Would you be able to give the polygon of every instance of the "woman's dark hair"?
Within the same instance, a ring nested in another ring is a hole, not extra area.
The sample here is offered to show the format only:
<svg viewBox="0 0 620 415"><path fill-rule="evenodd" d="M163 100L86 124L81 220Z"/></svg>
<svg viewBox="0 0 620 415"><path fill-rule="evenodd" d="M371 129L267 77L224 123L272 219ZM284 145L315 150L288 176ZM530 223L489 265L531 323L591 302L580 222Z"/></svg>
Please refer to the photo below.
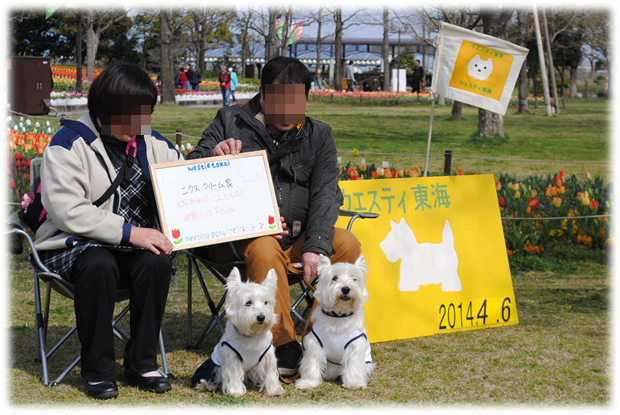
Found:
<svg viewBox="0 0 620 415"><path fill-rule="evenodd" d="M151 106L151 112L153 111L158 99L158 91L150 77L145 71L135 64L123 62L118 62L108 66L95 79L90 88L88 96L88 108L90 113L98 117L107 124L112 114L119 114L120 106L130 105L134 105L138 103ZM132 96L136 96L136 99L127 99Z"/></svg>
<svg viewBox="0 0 620 415"><path fill-rule="evenodd" d="M265 85L274 83L283 84L305 84L305 96L308 97L312 81L312 77L309 71L302 62L295 58L278 56L266 63L262 71L261 78L261 84L263 95L265 91Z"/></svg>

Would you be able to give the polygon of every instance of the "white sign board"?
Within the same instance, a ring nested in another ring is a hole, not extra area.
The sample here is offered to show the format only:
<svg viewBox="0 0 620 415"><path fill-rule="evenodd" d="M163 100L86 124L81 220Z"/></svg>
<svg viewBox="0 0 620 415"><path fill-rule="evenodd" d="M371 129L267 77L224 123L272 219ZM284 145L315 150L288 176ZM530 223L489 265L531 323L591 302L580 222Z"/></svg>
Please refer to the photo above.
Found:
<svg viewBox="0 0 620 415"><path fill-rule="evenodd" d="M162 231L174 244L174 250L178 250L261 236L281 233L282 229L266 154L264 150L232 156L224 156L151 165L150 168Z"/></svg>
<svg viewBox="0 0 620 415"><path fill-rule="evenodd" d="M392 69L391 87L392 92L406 92L406 69Z"/></svg>

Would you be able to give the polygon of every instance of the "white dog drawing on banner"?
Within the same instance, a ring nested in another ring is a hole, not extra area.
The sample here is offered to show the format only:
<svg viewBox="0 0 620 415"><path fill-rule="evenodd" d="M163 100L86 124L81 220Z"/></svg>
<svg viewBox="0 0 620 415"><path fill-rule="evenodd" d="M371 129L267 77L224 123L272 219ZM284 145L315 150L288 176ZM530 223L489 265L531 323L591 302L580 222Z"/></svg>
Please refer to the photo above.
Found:
<svg viewBox="0 0 620 415"><path fill-rule="evenodd" d="M402 258L400 269L400 281L398 287L400 291L417 291L421 285L441 284L442 291L461 291L461 283L458 273L458 258L454 244L454 237L448 220L446 220L442 233L442 242L437 244L431 243L418 243L412 230L403 217L399 223L391 222L391 230L385 239L379 244L389 262L395 262Z"/></svg>

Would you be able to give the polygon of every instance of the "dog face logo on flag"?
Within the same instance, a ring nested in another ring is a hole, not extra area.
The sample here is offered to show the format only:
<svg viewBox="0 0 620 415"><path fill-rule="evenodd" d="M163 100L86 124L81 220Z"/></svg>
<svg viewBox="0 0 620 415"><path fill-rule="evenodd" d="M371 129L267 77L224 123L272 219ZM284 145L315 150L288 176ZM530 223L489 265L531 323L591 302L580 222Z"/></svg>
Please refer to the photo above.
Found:
<svg viewBox="0 0 620 415"><path fill-rule="evenodd" d="M430 90L445 97L459 101L501 114L505 114L521 67L529 50L506 41L449 24L443 22L441 31L436 40L437 51L433 71L433 84Z"/></svg>
<svg viewBox="0 0 620 415"><path fill-rule="evenodd" d="M499 101L508 77L514 58L513 56L466 40L463 40L456 59L455 66L449 86L458 89L498 101Z"/></svg>

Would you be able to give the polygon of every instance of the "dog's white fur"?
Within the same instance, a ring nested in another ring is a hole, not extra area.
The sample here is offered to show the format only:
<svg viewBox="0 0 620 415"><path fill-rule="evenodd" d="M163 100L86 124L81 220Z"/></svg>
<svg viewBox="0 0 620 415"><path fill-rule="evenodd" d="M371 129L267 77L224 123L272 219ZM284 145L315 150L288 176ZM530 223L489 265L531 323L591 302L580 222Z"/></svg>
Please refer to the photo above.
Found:
<svg viewBox="0 0 620 415"><path fill-rule="evenodd" d="M226 339L235 341L242 342L248 350L257 350L264 347L265 336L271 337L271 329L278 319L274 311L275 299L277 288L277 274L274 269L270 270L265 280L260 284L252 282L242 282L239 271L235 267L228 278L227 285L226 313L228 318L225 330ZM218 369L217 378L221 381L222 393L236 397L242 397L246 392L246 383L259 386L262 393L268 396L274 396L283 395L285 391L280 383L274 346L272 346L257 365L245 373L237 354L228 347L222 347L222 366ZM202 384L209 390L213 391L219 386L220 382L213 384L201 380ZM260 321L258 316L264 316L264 321Z"/></svg>
<svg viewBox="0 0 620 415"><path fill-rule="evenodd" d="M333 333L341 333L353 330L364 330L364 312L363 305L368 297L365 280L368 270L364 257L360 255L355 264L343 263L331 264L329 257L321 255L317 269L318 281L314 296L318 304L312 315L313 324L320 324L325 331ZM314 388L321 384L322 380L334 380L341 377L343 387L354 390L367 388L368 379L374 368L375 363L366 363L365 360L368 344L366 339L359 339L354 341L345 349L341 365L336 365L328 361L324 349L314 335L308 333L303 339L304 351L299 370L300 376L294 386L299 389L309 389ZM335 318L324 314L322 310L342 315L353 313L351 316ZM344 295L342 289L348 287L349 291Z"/></svg>

